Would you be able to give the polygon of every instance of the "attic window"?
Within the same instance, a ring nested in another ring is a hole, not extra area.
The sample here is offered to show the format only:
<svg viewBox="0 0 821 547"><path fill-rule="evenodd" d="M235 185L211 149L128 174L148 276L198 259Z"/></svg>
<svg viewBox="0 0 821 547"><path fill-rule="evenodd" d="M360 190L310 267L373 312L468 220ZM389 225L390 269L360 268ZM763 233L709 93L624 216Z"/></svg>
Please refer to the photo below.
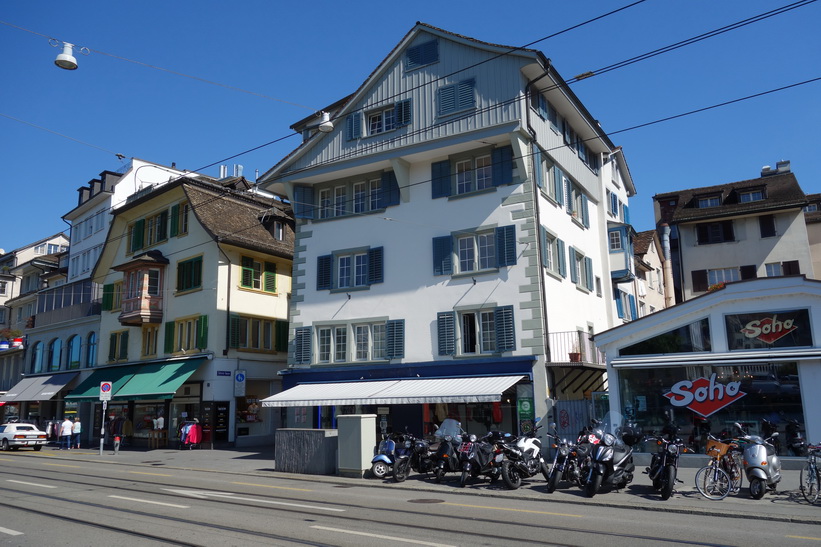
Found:
<svg viewBox="0 0 821 547"><path fill-rule="evenodd" d="M711 196L707 196L698 198L697 204L699 209L717 207L721 205L720 196L716 195Z"/></svg>
<svg viewBox="0 0 821 547"><path fill-rule="evenodd" d="M739 192L739 203L746 203L764 200L765 198L763 190L760 189L756 190Z"/></svg>

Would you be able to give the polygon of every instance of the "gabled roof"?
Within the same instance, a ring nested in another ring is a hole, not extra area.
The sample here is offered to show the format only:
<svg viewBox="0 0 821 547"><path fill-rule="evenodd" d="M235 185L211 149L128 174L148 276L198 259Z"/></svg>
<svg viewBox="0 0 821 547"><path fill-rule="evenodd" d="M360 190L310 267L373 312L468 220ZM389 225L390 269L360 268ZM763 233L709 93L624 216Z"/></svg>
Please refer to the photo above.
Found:
<svg viewBox="0 0 821 547"><path fill-rule="evenodd" d="M649 231L638 232L634 238L634 254L643 256L647 253L651 245L657 237L655 230L647 230Z"/></svg>
<svg viewBox="0 0 821 547"><path fill-rule="evenodd" d="M720 185L696 188L654 195L654 200L658 202L676 200L677 204L667 218L661 218L660 222L677 223L690 222L744 215L774 212L780 210L805 207L807 200L793 173L785 173ZM742 203L738 197L742 192L763 189L766 195L763 200ZM719 197L720 205L714 207L698 208L698 200L703 197Z"/></svg>

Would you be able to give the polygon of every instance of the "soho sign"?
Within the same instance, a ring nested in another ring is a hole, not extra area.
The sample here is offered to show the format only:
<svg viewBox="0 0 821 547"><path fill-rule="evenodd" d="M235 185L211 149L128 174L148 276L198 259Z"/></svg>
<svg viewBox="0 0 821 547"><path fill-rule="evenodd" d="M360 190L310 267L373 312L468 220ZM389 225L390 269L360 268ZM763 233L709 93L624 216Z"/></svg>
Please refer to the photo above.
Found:
<svg viewBox="0 0 821 547"><path fill-rule="evenodd" d="M740 382L734 381L723 384L716 381L716 373L712 373L709 379L702 377L695 380L683 380L673 385L668 393L664 394L673 406L680 407L685 407L706 418L747 394L740 390Z"/></svg>

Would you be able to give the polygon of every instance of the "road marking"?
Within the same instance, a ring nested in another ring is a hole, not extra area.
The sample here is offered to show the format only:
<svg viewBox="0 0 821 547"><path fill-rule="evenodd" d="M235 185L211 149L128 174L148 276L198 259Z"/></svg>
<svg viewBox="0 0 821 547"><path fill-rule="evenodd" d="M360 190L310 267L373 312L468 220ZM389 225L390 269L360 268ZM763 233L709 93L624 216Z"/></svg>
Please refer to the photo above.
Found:
<svg viewBox="0 0 821 547"><path fill-rule="evenodd" d="M58 488L55 486L51 485L47 485L35 483L21 481L8 479L7 482L11 482L14 483L40 487L47 488Z"/></svg>
<svg viewBox="0 0 821 547"><path fill-rule="evenodd" d="M465 504L461 504L446 502L442 505L447 505L471 508L488 509L496 511L506 511L517 512L530 513L554 516L573 517L582 518L583 515L559 513L542 511L496 507Z"/></svg>
<svg viewBox="0 0 821 547"><path fill-rule="evenodd" d="M62 464L46 463L42 465L44 465L61 467L76 468L81 468L81 466Z"/></svg>
<svg viewBox="0 0 821 547"><path fill-rule="evenodd" d="M0 461L14 461L13 459L5 458L0 458Z"/></svg>
<svg viewBox="0 0 821 547"><path fill-rule="evenodd" d="M821 538L816 537L812 537L796 536L788 535L787 538L798 539L810 540L817 541L821 541Z"/></svg>
<svg viewBox="0 0 821 547"><path fill-rule="evenodd" d="M321 530L343 533L381 539L385 539L394 542L399 542L438 547L456 547L439 543L434 543L416 540L400 537L389 536L370 533L320 526L315 525L310 528Z"/></svg>
<svg viewBox="0 0 821 547"><path fill-rule="evenodd" d="M1 527L0 528L0 532L13 536L23 535L23 532L21 532Z"/></svg>
<svg viewBox="0 0 821 547"><path fill-rule="evenodd" d="M138 502L147 503L165 506L186 509L190 508L190 506L175 504L154 501L134 498L120 496L114 495L109 495L108 497L112 498Z"/></svg>
<svg viewBox="0 0 821 547"><path fill-rule="evenodd" d="M277 486L265 485L253 483L237 482L232 482L232 484L242 485L249 486L254 486L266 488L280 489L297 491L306 492L311 492L314 490L306 489L289 487Z"/></svg>
<svg viewBox="0 0 821 547"><path fill-rule="evenodd" d="M168 474L152 473L148 472L128 471L128 473L155 476L170 477L174 475Z"/></svg>
<svg viewBox="0 0 821 547"><path fill-rule="evenodd" d="M232 501L247 501L257 503L263 503L293 507L336 512L344 512L347 511L343 509L285 502L275 501L262 498L251 498L238 496L232 493L228 493L209 491L203 491L176 489L166 489L164 490L178 494L186 495L201 499L206 499L210 497L223 498Z"/></svg>

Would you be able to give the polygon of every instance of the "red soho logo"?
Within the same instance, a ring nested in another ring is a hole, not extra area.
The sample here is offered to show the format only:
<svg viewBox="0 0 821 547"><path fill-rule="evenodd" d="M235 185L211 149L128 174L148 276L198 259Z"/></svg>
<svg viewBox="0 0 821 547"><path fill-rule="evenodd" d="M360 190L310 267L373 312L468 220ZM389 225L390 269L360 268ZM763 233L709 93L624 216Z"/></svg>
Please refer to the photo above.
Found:
<svg viewBox="0 0 821 547"><path fill-rule="evenodd" d="M779 339L794 331L798 328L794 323L794 319L787 319L779 322L777 314L770 317L766 317L763 319L750 321L739 331L749 338L756 338L768 344L772 344Z"/></svg>
<svg viewBox="0 0 821 547"><path fill-rule="evenodd" d="M744 396L745 392L740 391L740 382L735 381L724 384L716 382L716 373L713 373L709 379L701 377L693 381L683 380L673 385L668 393L664 394L670 401L673 406L680 407L685 407L706 418Z"/></svg>

